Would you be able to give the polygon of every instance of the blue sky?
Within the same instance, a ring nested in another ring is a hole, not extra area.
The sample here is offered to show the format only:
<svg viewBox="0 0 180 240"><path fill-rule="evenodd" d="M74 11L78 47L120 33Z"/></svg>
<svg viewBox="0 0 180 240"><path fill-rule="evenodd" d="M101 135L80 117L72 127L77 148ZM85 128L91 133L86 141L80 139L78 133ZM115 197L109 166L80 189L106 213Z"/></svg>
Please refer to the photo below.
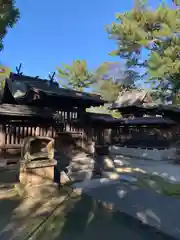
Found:
<svg viewBox="0 0 180 240"><path fill-rule="evenodd" d="M21 17L19 22L14 29L10 30L4 41L5 48L1 53L1 62L14 70L16 65L18 65L21 61L23 64L23 73L29 75L38 75L43 78L47 77L48 72L55 70L56 66L60 66L61 63L71 63L72 60L79 59L86 59L88 63L89 68L93 69L105 61L115 61L115 58L108 56L108 53L116 48L116 43L108 39L108 35L104 30L104 25L112 23L115 19L114 15L118 12L123 12L129 10L132 6L134 0L68 0L53 0L49 1L43 0L16 0L16 1L21 13ZM156 6L159 1L157 0L151 0L150 3Z"/></svg>

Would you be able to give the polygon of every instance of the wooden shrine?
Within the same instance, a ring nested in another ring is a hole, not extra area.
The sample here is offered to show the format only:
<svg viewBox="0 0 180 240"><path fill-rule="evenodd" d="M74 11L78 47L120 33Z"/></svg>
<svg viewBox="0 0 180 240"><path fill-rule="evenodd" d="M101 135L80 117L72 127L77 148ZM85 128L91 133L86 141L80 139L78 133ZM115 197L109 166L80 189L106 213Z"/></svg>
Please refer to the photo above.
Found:
<svg viewBox="0 0 180 240"><path fill-rule="evenodd" d="M56 160L59 159L66 164L76 157L85 156L92 153L92 129L81 120L87 108L93 106L99 106L105 103L98 95L79 92L68 89L60 88L58 84L51 79L46 80L35 77L26 76L21 73L11 73L9 78L5 80L5 87L0 92L0 152L1 156L0 161L0 182L6 181L7 173L14 177L13 181L18 180L18 176L20 171L20 179L22 183L31 185L43 183L47 177L53 182ZM47 169L43 175L43 169Z"/></svg>

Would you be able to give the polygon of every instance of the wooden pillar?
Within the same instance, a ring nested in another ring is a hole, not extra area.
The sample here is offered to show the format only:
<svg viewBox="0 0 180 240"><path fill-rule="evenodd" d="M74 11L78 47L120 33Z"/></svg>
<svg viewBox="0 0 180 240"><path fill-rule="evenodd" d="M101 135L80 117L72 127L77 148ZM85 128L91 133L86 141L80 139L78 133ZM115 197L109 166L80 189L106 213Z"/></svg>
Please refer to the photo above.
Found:
<svg viewBox="0 0 180 240"><path fill-rule="evenodd" d="M0 125L0 147L1 155L4 159L5 157L6 150L5 145L6 131L6 127L5 124L1 124L3 125Z"/></svg>

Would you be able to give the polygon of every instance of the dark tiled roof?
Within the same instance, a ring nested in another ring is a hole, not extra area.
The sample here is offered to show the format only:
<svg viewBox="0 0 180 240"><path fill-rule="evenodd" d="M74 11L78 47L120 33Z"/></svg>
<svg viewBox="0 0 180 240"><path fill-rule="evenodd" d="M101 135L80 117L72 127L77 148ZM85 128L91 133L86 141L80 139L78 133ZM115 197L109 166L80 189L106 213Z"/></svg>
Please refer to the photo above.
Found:
<svg viewBox="0 0 180 240"><path fill-rule="evenodd" d="M51 110L46 108L43 109L31 106L22 105L6 104L0 104L0 116L19 116L20 118L23 117L38 117L52 119L53 115Z"/></svg>
<svg viewBox="0 0 180 240"><path fill-rule="evenodd" d="M95 106L102 105L106 102L98 95L76 91L70 89L60 88L57 82L52 82L48 80L45 80L37 78L27 76L23 75L20 75L12 73L10 77L16 81L16 80L21 81L26 84L33 90L39 91L44 93L48 96L73 99L77 100L81 100L85 102L90 102Z"/></svg>
<svg viewBox="0 0 180 240"><path fill-rule="evenodd" d="M123 123L123 120L119 118L118 120L118 118L114 118L110 115L109 114L93 113L86 113L87 118L90 118L88 119L94 122L104 122L111 123L109 122L116 123Z"/></svg>
<svg viewBox="0 0 180 240"><path fill-rule="evenodd" d="M132 119L125 119L121 118L117 119L118 118L114 118L110 115L106 114L104 114L88 113L87 116L92 122L96 122L116 124L124 126L125 125L152 125L161 124L165 124L169 125L176 124L176 122L172 120L166 118L160 117L139 117Z"/></svg>
<svg viewBox="0 0 180 240"><path fill-rule="evenodd" d="M130 109L129 111L132 111L133 108L137 110L139 110L145 112L155 112L156 114L167 113L180 113L180 106L178 105L171 105L173 104L166 105L154 103L147 103L145 104L139 105L123 106L119 106L114 104L111 105L110 109L119 109L117 110L122 111ZM133 112L132 113L133 115Z"/></svg>

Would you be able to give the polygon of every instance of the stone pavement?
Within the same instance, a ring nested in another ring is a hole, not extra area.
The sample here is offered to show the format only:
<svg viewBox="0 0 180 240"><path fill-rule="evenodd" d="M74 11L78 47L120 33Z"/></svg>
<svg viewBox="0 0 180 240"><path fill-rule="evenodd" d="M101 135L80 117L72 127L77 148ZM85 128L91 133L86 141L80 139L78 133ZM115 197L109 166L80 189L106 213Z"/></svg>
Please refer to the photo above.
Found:
<svg viewBox="0 0 180 240"><path fill-rule="evenodd" d="M112 238L116 240L120 239L124 240L128 239L141 240L155 239L156 240L169 240L172 239L156 232L156 230L144 226L133 218L121 213L112 213L102 209L97 206L96 202L87 196L83 195L81 196L76 193L68 197L68 190L61 194L62 196L49 197L44 198L30 197L26 198L18 197L17 196L15 191L10 191L5 194L0 194L0 240L36 240L34 239L43 240L59 240L95 240L101 238L104 240L108 240Z"/></svg>
<svg viewBox="0 0 180 240"><path fill-rule="evenodd" d="M169 237L157 232L154 228L152 228L143 225L135 219L130 217L125 214L117 212L113 213L96 205L94 201L90 198L85 195L75 199L70 198L66 204L66 208L57 211L53 218L49 221L41 232L37 237L38 240L93 240L99 239L106 240L111 240L109 239L117 240L121 239L124 240L128 239L139 240L172 240L173 238Z"/></svg>

